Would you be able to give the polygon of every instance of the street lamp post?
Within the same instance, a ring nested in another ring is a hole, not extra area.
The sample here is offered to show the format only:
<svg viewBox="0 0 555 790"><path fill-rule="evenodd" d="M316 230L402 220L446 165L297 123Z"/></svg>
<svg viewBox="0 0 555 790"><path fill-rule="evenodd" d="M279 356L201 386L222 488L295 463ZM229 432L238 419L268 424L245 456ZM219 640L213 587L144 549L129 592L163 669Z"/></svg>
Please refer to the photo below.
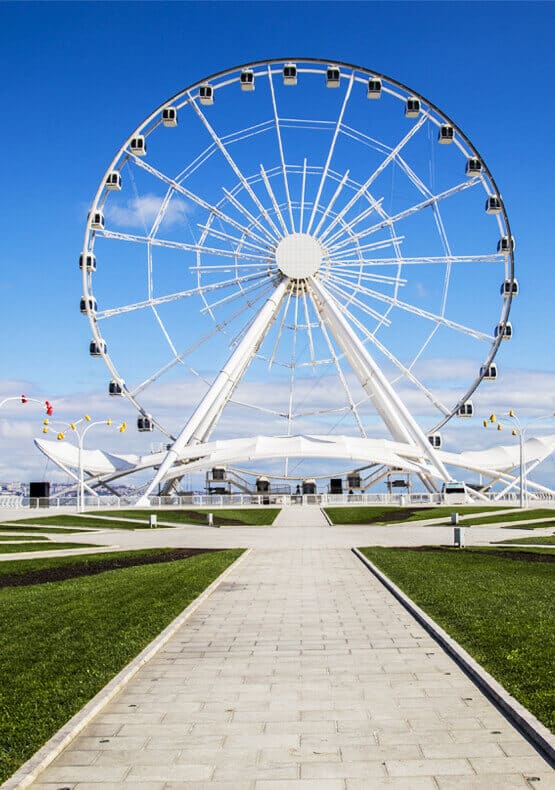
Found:
<svg viewBox="0 0 555 790"><path fill-rule="evenodd" d="M34 398L30 398L23 394L20 396L12 396L4 398L0 403L0 408L4 406L8 402L13 401L17 401L23 404L30 402L37 403L44 407L46 411L46 414L50 416L53 412L53 406L49 400L44 401Z"/></svg>

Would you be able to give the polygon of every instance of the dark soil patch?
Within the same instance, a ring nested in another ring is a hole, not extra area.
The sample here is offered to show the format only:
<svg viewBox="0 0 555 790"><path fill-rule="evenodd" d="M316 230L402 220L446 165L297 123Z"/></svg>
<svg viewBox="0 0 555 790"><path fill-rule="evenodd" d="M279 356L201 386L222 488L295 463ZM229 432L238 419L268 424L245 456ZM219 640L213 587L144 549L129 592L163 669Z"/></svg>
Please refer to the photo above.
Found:
<svg viewBox="0 0 555 790"><path fill-rule="evenodd" d="M551 563L555 562L555 553L545 553L529 551L490 549L486 551L475 550L468 548L463 548L464 554L485 555L517 560L525 562L542 562ZM398 547L406 550L420 552L428 552L447 553L458 552L461 550L450 547L426 546L419 546L417 547Z"/></svg>
<svg viewBox="0 0 555 790"><path fill-rule="evenodd" d="M188 558L200 554L221 551L221 549L200 549L196 548L184 549L175 548L163 553L150 554L143 554L135 557L125 556L103 560L95 558L94 562L84 562L56 567L31 570L24 573L6 574L0 577L0 588L27 586L60 581L87 576L95 575L111 570L151 564L165 563Z"/></svg>

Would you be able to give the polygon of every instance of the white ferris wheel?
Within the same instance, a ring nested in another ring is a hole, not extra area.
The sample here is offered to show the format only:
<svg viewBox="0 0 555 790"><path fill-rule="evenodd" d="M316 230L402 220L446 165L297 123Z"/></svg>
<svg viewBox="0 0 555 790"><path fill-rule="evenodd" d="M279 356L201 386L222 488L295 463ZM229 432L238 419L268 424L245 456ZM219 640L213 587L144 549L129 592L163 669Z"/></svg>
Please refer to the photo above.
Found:
<svg viewBox="0 0 555 790"><path fill-rule="evenodd" d="M137 429L164 433L168 450L148 490L178 474L191 454L183 449L211 441L221 431L230 436L271 433L276 455L285 460L282 477L296 477L288 436L345 434L366 439L380 435L417 448L416 472L449 479L440 456L442 426L452 418L473 416L472 395L481 382L497 379L496 352L513 331L507 316L519 286L514 277L514 244L504 203L489 169L471 141L452 120L427 99L397 81L362 67L313 59L259 61L219 73L191 85L160 105L124 141L103 175L89 213L80 263L83 291L80 310L88 316L92 332L89 354L102 358L109 370L109 395L126 397L138 410ZM170 401L177 410L182 402L181 424L165 416Z"/></svg>

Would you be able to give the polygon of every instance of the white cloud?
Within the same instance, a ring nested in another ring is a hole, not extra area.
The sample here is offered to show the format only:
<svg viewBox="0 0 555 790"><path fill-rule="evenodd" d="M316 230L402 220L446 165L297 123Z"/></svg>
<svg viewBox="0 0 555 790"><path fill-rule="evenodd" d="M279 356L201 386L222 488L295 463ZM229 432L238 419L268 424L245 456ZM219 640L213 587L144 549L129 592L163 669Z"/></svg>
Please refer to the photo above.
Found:
<svg viewBox="0 0 555 790"><path fill-rule="evenodd" d="M147 194L142 196L129 199L124 204L106 203L106 218L117 226L129 228L140 228L144 230L145 225L148 231L159 211L163 198L153 194ZM171 200L167 208L161 225L167 228L187 221L188 216L193 209L182 199L174 196Z"/></svg>

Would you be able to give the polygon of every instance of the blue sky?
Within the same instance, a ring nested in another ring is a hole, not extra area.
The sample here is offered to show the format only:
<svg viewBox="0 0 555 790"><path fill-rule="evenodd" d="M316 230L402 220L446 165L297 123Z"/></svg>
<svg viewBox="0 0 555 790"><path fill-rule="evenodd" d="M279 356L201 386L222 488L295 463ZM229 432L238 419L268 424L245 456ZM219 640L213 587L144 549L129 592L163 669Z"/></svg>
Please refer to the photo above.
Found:
<svg viewBox="0 0 555 790"><path fill-rule="evenodd" d="M555 7L548 3L319 3L5 3L0 6L1 61L5 78L0 88L7 119L2 129L4 197L2 207L0 319L1 349L0 393L10 394L22 387L60 403L63 417L72 418L86 403L102 414L115 409L105 394L108 376L103 364L87 355L90 330L77 311L81 285L76 263L81 246L87 209L106 165L125 137L157 105L189 84L213 72L258 59L309 56L351 62L387 74L426 96L459 124L485 158L502 193L517 243L516 271L522 290L510 313L516 336L503 347L498 362L507 373L505 392L489 393L483 409L509 403L508 387L522 389L518 405L532 414L549 411L555 381L552 314L555 279L550 240L555 203L550 135L555 119L551 96L554 59L551 36L555 19ZM28 442L27 453L0 465L0 478L25 476L42 467L29 443L39 421L22 420L16 409L7 411L0 429L10 459L14 457L16 436ZM134 411L118 404L121 415L134 419Z"/></svg>

